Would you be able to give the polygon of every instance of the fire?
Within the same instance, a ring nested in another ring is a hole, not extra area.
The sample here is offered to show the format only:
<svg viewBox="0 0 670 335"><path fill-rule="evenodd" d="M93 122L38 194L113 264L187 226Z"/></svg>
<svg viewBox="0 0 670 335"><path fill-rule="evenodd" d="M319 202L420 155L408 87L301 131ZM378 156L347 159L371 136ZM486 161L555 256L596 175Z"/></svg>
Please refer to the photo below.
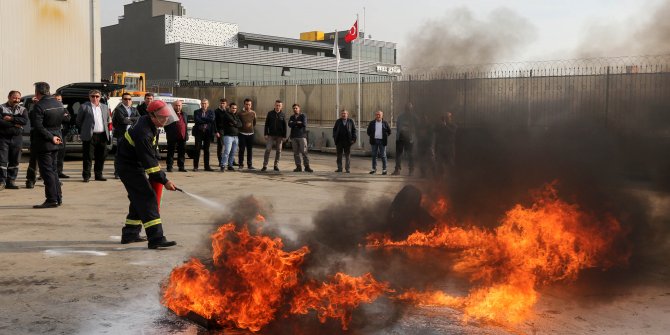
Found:
<svg viewBox="0 0 670 335"><path fill-rule="evenodd" d="M375 281L371 274L356 278L340 273L336 274L331 283L320 283L302 278L301 266L310 250L306 246L291 252L284 251L282 239L262 235L260 229L253 235L246 226L238 229L232 222L221 226L212 236L212 259L204 262L194 258L172 271L168 281L164 286L162 303L178 315L184 316L192 312L223 327L234 327L257 332L277 318L280 311L291 305L291 314L307 314L310 309L316 310L320 321L325 322L327 318L340 319L343 329L347 328L352 312L359 304L371 302L387 290L388 284ZM265 220L259 214L255 219L260 222Z"/></svg>
<svg viewBox="0 0 670 335"><path fill-rule="evenodd" d="M472 227L464 228L450 226L443 221L427 233L415 232L403 241L390 241L386 236L368 236L368 247L399 247L418 246L446 248L461 251L453 270L467 275L477 286L464 298L451 297L443 293L409 291L396 297L421 305L426 304L463 308L467 319L472 318L512 324L519 323L529 317L538 298L538 286L554 282L575 280L582 269L599 267L605 269L615 265L625 264L629 255L628 251L616 253L615 244L625 233L617 220L610 216L599 219L583 211L576 204L569 204L559 199L554 183L550 184L534 194L534 204L528 208L518 204L506 213L499 227L490 231Z"/></svg>
<svg viewBox="0 0 670 335"><path fill-rule="evenodd" d="M337 273L331 283L319 283L312 281L298 289L296 294L291 303L291 313L296 314L307 314L309 309L316 310L319 320L323 323L328 318L335 318L340 320L342 325L342 329L347 330L347 325L351 319L351 312L362 302L370 303L380 295L390 291L387 283L381 283L375 280L370 273L368 273L360 277L355 278L342 273Z"/></svg>

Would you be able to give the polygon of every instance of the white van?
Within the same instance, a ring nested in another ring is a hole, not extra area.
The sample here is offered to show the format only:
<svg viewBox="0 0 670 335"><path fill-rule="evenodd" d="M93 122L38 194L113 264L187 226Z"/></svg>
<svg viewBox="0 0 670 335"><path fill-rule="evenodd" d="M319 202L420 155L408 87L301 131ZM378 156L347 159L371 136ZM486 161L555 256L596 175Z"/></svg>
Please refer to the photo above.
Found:
<svg viewBox="0 0 670 335"><path fill-rule="evenodd" d="M194 111L200 108L201 101L198 99L177 97L167 96L155 95L153 100L161 100L168 104L170 104L180 99L183 103L183 112L186 117L187 123L187 132L189 136L189 139L186 144L186 152L189 158L193 158L195 151L195 139L192 135L192 129L194 125ZM160 133L158 145L161 151L167 151L167 138L163 128L159 128ZM139 105L144 101L144 96L140 97L133 97L133 106L137 107Z"/></svg>

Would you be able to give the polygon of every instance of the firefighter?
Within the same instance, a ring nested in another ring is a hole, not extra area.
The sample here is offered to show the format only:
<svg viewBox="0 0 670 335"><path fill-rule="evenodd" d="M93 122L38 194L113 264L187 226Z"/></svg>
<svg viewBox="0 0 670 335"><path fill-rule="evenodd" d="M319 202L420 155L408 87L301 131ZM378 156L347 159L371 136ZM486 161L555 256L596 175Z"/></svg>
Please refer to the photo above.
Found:
<svg viewBox="0 0 670 335"><path fill-rule="evenodd" d="M128 129L118 144L118 153L116 157L119 176L127 191L130 202L129 211L122 232L121 244L148 241L148 248L153 249L169 247L176 245L176 241L168 241L163 234L162 223L159 212L157 194L151 184L164 185L166 189L173 191L177 189L176 185L167 179L165 174L159 166L156 145L158 132L157 127L162 127L174 120L173 110L162 101L157 100L150 103L147 108L147 115L140 117L134 126ZM139 237L143 225L147 238Z"/></svg>

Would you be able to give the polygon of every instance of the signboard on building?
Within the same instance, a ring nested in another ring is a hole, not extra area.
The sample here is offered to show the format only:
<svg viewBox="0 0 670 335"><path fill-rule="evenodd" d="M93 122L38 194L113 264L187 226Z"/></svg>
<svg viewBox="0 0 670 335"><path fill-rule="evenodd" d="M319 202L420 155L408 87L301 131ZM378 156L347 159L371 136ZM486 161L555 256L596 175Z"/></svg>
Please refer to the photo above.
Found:
<svg viewBox="0 0 670 335"><path fill-rule="evenodd" d="M400 75L402 74L402 70L400 66L398 65L377 65L376 68L376 72L380 73L384 73L392 75Z"/></svg>

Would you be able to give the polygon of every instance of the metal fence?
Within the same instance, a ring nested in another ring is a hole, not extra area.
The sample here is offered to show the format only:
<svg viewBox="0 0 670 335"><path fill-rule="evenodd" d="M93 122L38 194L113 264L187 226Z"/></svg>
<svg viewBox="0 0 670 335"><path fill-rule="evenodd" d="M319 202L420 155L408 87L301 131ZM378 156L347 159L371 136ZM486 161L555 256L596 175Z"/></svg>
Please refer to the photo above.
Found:
<svg viewBox="0 0 670 335"><path fill-rule="evenodd" d="M628 131L641 131L670 136L670 55L662 56L607 58L544 62L493 64L425 69L418 69L399 77L375 78L374 82L364 81L361 86L361 121L373 120L374 111L383 110L387 120L393 121L409 102L413 103L416 112L435 117L448 112L453 113L460 127L476 127L489 124L497 124L516 127L545 127L579 120L585 127L596 124ZM231 86L174 87L173 92L178 96L204 98L216 101L222 96L239 103L246 98L252 99L261 118L271 108L277 98L288 104L299 103L310 119L312 125L330 126L337 117L334 80L313 81L254 82ZM340 82L340 107L352 111L352 117L357 119L357 84L355 79L349 78Z"/></svg>

